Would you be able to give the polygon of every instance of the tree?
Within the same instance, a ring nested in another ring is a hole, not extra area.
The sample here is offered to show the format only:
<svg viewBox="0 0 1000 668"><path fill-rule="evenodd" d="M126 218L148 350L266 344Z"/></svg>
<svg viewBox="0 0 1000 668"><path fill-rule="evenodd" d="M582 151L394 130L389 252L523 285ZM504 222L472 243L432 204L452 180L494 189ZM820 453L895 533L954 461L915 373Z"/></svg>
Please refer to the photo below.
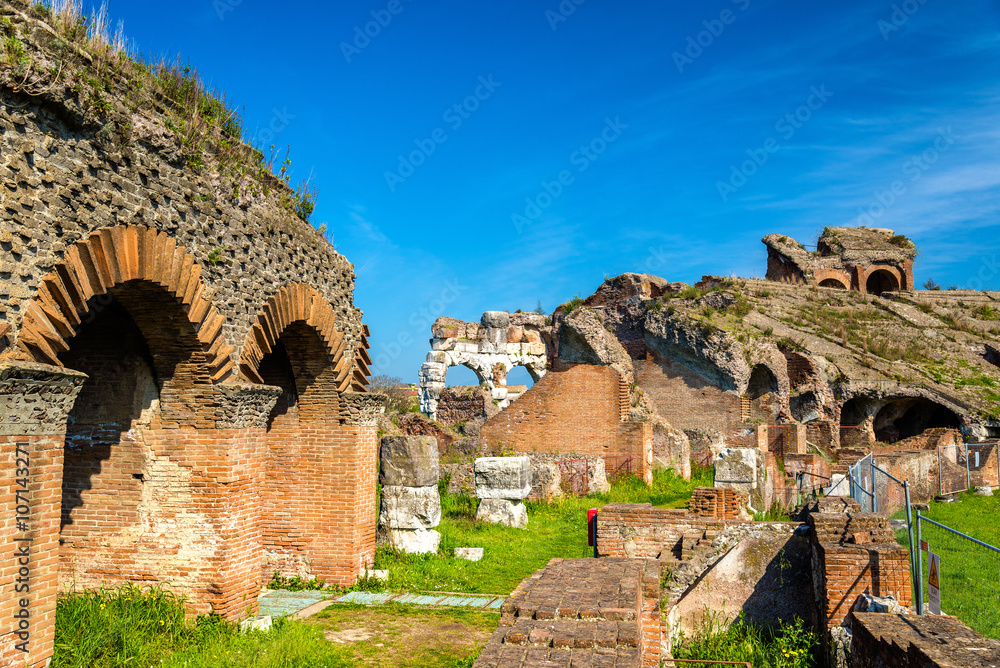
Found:
<svg viewBox="0 0 1000 668"><path fill-rule="evenodd" d="M369 384L369 391L373 393L382 394L388 396L387 412L393 412L397 413L408 412L410 408L412 398L408 387L403 384L400 378L382 374L371 377Z"/></svg>
<svg viewBox="0 0 1000 668"><path fill-rule="evenodd" d="M535 313L545 315L546 313L540 300L538 300L535 310Z"/></svg>
<svg viewBox="0 0 1000 668"><path fill-rule="evenodd" d="M923 287L928 290L940 290L941 288L940 284L936 283L932 278L929 278L924 282Z"/></svg>

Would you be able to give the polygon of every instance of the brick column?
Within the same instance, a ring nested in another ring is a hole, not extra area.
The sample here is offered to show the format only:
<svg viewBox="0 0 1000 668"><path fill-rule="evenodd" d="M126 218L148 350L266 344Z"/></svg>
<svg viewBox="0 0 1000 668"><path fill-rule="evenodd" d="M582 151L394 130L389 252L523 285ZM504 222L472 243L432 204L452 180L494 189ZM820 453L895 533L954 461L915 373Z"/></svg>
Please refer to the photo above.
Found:
<svg viewBox="0 0 1000 668"><path fill-rule="evenodd" d="M211 500L223 510L219 517L222 548L219 555L218 588L212 603L215 611L233 619L254 611L261 586L261 564L263 560L263 544L262 497L268 453L266 430L269 414L282 390L278 387L255 385L221 385L219 396L219 420L217 424L219 441L226 444L226 473L217 478L217 497Z"/></svg>
<svg viewBox="0 0 1000 668"><path fill-rule="evenodd" d="M67 417L86 376L67 369L27 362L1 362L0 367L0 513L0 665L38 667L46 666L52 654L58 581L63 452Z"/></svg>

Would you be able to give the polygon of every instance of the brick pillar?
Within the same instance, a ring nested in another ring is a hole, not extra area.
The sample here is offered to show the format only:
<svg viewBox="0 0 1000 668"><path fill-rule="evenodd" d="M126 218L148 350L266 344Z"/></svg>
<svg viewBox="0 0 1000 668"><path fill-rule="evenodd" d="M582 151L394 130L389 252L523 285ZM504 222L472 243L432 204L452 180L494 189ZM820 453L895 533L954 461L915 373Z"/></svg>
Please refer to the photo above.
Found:
<svg viewBox="0 0 1000 668"><path fill-rule="evenodd" d="M2 362L0 366L0 462L3 472L0 478L0 634L0 666L45 667L52 656L58 581L63 452L67 417L86 376L67 369L27 362Z"/></svg>
<svg viewBox="0 0 1000 668"><path fill-rule="evenodd" d="M349 502L340 506L351 526L351 552L346 557L351 570L350 581L355 582L361 569L371 567L375 556L377 520L376 492L379 449L377 430L378 417L384 413L386 400L385 395L362 393L344 393L341 398L341 414L343 438L352 464L347 490Z"/></svg>
<svg viewBox="0 0 1000 668"><path fill-rule="evenodd" d="M218 586L212 603L213 611L235 620L256 610L257 597L261 587L261 564L263 560L263 540L262 497L268 453L266 427L270 412L282 390L277 387L254 385L222 385L219 394L219 419L217 423L216 440L224 449L224 473L216 479L217 485L205 500L219 508L219 533L222 543L218 556Z"/></svg>

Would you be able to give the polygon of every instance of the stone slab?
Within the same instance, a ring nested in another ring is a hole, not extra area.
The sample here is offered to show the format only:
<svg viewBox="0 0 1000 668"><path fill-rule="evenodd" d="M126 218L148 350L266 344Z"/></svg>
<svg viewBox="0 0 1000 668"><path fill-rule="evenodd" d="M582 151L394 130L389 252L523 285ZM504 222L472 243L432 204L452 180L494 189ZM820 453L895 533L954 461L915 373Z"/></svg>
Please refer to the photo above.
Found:
<svg viewBox="0 0 1000 668"><path fill-rule="evenodd" d="M531 465L529 457L487 457L476 459L474 466L476 496L481 499L525 499L531 491Z"/></svg>

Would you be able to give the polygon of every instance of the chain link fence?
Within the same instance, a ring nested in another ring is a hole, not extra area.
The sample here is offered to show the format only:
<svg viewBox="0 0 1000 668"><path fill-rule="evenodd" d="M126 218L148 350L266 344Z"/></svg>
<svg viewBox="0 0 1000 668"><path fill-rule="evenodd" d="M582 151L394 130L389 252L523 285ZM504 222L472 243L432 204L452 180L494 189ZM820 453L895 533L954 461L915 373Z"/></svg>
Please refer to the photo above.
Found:
<svg viewBox="0 0 1000 668"><path fill-rule="evenodd" d="M927 611L929 567L928 551L940 556L940 572L938 576L941 612L955 616L982 635L991 638L1000 638L1000 589L997 585L997 575L1000 571L1000 548L992 546L923 516L916 511L916 532L919 545L917 552L917 568L920 576L917 580L918 615Z"/></svg>

